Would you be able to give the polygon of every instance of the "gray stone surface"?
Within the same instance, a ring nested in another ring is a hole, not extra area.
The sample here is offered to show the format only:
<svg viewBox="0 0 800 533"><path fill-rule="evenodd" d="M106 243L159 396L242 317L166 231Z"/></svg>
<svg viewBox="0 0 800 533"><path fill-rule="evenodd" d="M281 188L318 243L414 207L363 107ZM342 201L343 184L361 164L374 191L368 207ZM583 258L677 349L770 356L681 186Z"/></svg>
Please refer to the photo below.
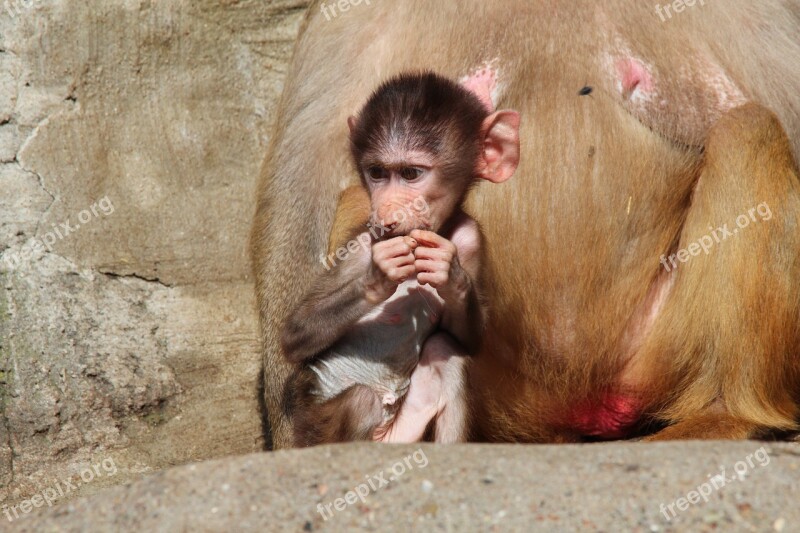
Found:
<svg viewBox="0 0 800 533"><path fill-rule="evenodd" d="M254 207L254 189L294 40L307 2L300 1L60 0L12 2L10 12L0 5L0 504L14 504L101 461L113 461L118 471L68 493L69 499L176 464L264 449L257 388L260 365L256 313L246 248Z"/></svg>
<svg viewBox="0 0 800 533"><path fill-rule="evenodd" d="M346 445L245 456L174 468L124 487L115 487L95 496L49 509L44 505L13 521L11 530L29 532L66 531L524 531L605 531L609 532L718 531L800 532L800 448L797 444L731 443L698 443L608 444L573 446L488 445L430 446ZM704 490L709 502L689 493L721 474L727 482ZM329 512L324 508L362 485L363 501L354 494ZM673 502L690 497L699 503L682 503L683 512ZM317 511L320 503L327 520Z"/></svg>

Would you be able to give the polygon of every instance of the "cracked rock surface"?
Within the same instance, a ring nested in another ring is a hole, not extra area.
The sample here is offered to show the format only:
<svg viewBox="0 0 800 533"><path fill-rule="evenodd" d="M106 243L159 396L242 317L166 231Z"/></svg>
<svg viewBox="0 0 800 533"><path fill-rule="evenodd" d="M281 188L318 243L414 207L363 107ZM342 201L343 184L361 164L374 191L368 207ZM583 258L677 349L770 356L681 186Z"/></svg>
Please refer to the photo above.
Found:
<svg viewBox="0 0 800 533"><path fill-rule="evenodd" d="M254 298L246 246L254 205L254 189L290 54L306 1L253 2L114 0L42 2L16 2L18 8L0 10L0 504L12 505L100 464L114 465L114 474L97 475L65 496L64 501L171 466L216 457L259 451L264 447L258 400L259 352Z"/></svg>

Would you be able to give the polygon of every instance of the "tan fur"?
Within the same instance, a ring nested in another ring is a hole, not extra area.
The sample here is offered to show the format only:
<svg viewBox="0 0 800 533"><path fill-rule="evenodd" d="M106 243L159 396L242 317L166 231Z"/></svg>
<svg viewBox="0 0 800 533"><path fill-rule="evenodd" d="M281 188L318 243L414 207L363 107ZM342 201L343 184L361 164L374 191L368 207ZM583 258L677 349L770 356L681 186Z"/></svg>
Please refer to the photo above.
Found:
<svg viewBox="0 0 800 533"><path fill-rule="evenodd" d="M682 268L668 308L644 348L642 358L654 360L653 390L660 383L681 392L664 410L663 417L688 425L704 419L706 428L712 427L709 418L732 419L751 424L752 428L794 429L799 411L796 401L800 388L797 328L800 315L800 268L795 251L800 249L800 233L797 226L800 209L800 179L790 152L790 144L775 115L753 104L731 111L720 120L709 135L704 166L681 239L681 248L708 232L709 220L729 221L763 201L770 207L772 218L741 229L736 237L723 241L713 253L694 258ZM706 306L698 304L698 298L708 298ZM694 335L675 335L677 331L694 332Z"/></svg>
<svg viewBox="0 0 800 533"><path fill-rule="evenodd" d="M328 243L328 254L334 253L336 249L358 232L366 231L370 213L370 203L369 194L363 186L357 185L346 188L340 195Z"/></svg>
<svg viewBox="0 0 800 533"><path fill-rule="evenodd" d="M728 431L729 427L789 427L796 416L800 384L798 345L798 190L791 150L800 154L800 3L796 0L706 2L661 23L651 3L628 0L600 2L496 0L374 2L327 21L313 2L296 49L270 151L263 168L252 245L264 349L266 400L275 447L291 446L291 425L282 405L282 389L291 369L278 351L278 328L320 268L340 191L358 180L348 160L347 121L381 80L405 70L431 69L455 79L497 57L501 88L499 108L514 108L522 114L522 161L515 178L503 187L478 187L468 209L482 224L486 239L491 320L484 351L469 368L477 439L500 441L570 441L579 437L556 423L577 398L587 398L627 376L654 418L687 424L672 435L694 437L702 416L704 433L737 438L755 434L755 430ZM769 201L775 217L683 266L663 309L634 355L625 346L626 332L637 328L634 314L661 270L658 257L763 201ZM639 120L619 90L608 58L625 48L655 68L662 99L682 105L650 122ZM707 89L693 72L679 73L692 60L712 62L736 84L745 98L773 110L789 135L783 135L773 116L754 106L734 111L708 132L724 113L705 109ZM718 416L704 413L715 401L725 407ZM576 95L587 83L595 88L591 98Z"/></svg>

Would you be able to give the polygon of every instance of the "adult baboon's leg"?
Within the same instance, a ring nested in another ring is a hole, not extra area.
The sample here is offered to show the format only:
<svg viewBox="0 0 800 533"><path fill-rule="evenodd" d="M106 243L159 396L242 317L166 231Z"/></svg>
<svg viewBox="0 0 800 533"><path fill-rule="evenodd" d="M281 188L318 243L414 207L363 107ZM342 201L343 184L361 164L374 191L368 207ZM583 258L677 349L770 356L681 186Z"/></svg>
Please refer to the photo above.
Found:
<svg viewBox="0 0 800 533"><path fill-rule="evenodd" d="M800 385L800 354L798 350L800 307L800 183L789 140L775 115L761 106L750 104L729 111L713 129L708 139L703 170L697 183L675 256L668 257L663 265L674 277L674 285L654 331L640 355L656 363L655 379L674 389L668 400L665 418L673 424L651 439L719 438L734 439L754 437L766 429L790 429L797 426Z"/></svg>

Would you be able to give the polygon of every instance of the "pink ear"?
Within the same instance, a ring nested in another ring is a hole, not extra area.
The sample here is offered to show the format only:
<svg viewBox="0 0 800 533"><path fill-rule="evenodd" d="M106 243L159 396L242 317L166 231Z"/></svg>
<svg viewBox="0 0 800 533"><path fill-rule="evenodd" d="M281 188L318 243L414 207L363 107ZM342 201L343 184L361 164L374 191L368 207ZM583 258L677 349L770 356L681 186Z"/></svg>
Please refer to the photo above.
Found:
<svg viewBox="0 0 800 533"><path fill-rule="evenodd" d="M482 132L484 140L484 148L482 156L479 162L478 176L494 183L501 183L511 178L518 167L520 156L520 142L519 138L520 116L516 111L502 110L496 112L485 119L482 128Z"/></svg>
<svg viewBox="0 0 800 533"><path fill-rule="evenodd" d="M348 125L350 133L352 134L355 128L357 120L355 116L349 116L347 120Z"/></svg>

